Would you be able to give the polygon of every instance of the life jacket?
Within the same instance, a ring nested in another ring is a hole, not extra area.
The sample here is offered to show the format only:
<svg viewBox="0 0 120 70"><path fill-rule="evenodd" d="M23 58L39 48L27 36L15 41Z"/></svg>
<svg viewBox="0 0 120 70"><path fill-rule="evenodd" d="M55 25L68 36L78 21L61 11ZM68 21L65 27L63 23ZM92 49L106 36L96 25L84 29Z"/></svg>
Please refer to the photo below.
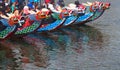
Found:
<svg viewBox="0 0 120 70"><path fill-rule="evenodd" d="M47 4L50 3L50 0L45 0L46 5Z"/></svg>
<svg viewBox="0 0 120 70"><path fill-rule="evenodd" d="M79 12L84 13L86 8L86 6L85 6L81 4L78 6Z"/></svg>

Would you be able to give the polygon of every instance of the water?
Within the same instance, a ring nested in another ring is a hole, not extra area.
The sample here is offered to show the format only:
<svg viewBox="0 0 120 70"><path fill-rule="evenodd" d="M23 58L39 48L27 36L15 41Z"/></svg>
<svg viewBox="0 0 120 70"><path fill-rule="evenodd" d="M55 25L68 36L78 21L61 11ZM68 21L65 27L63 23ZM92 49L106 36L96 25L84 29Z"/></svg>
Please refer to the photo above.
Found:
<svg viewBox="0 0 120 70"><path fill-rule="evenodd" d="M88 26L71 26L59 29L60 30L57 30L45 33L39 34L35 34L27 36L26 36L22 39L23 38L19 38L11 39L0 42L0 66L1 70L6 70L6 68L13 70L17 67L16 64L20 64L19 67L20 68L26 70L120 70L120 60L119 62L120 56L120 49L119 44L120 46L120 40L119 35L120 37L120 31L119 33L120 28L119 21L120 23L119 4L120 0L106 0L112 4L110 9L106 11L105 12L100 18L95 21L85 24ZM24 57L22 56L29 58L29 61L25 60L27 61L17 62L19 63L15 62L13 52L11 52L15 49L18 49L21 56ZM83 1L81 2L85 2L87 1ZM94 0L90 0L92 1ZM8 55L9 53L9 57Z"/></svg>
<svg viewBox="0 0 120 70"><path fill-rule="evenodd" d="M65 66L64 63L67 64L71 64L71 60L76 59L75 57L79 56L77 55L82 55L88 51L94 50L97 49L101 49L102 47L102 36L101 32L93 27L85 25L81 26L75 25L73 26L65 27L54 31L43 33L38 33L29 35L22 38L18 38L14 37L15 38L11 38L8 40L3 41L5 42L1 42L1 60L2 58L1 62L3 62L1 65L6 65L1 67L3 68L0 69L6 70L4 69L7 65L10 69L11 68L15 65L14 60L11 60L12 63L13 61L13 66L9 66L9 61L8 63L7 59L3 59L3 56L5 56L7 51L7 49L3 47L11 48L10 49L11 53L7 54L8 55L12 54L11 59L15 59L13 53L11 52L15 49L20 49L19 52L21 54L20 56L29 58L29 62L26 64L25 65L29 64L33 64L32 63L37 66L50 68L50 69L59 66L54 66L56 65ZM20 67L23 68L25 68L24 67L20 60L19 64L21 64ZM73 58L71 59L67 61L68 58ZM3 64L5 62L7 63ZM35 63L38 62L40 63ZM62 68L64 67L59 67ZM16 55L18 55L17 53ZM39 60L38 58L39 56ZM9 57L8 59L10 59ZM73 60L72 62L74 62ZM23 63L25 63L24 61ZM53 64L53 67L52 66Z"/></svg>

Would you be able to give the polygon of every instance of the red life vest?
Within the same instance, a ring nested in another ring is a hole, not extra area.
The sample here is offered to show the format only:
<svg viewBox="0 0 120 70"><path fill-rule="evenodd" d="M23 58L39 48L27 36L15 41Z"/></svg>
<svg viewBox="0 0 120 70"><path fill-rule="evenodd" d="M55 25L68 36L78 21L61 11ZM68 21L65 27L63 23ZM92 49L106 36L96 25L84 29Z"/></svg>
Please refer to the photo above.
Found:
<svg viewBox="0 0 120 70"><path fill-rule="evenodd" d="M50 3L50 0L45 0L46 5L47 4Z"/></svg>

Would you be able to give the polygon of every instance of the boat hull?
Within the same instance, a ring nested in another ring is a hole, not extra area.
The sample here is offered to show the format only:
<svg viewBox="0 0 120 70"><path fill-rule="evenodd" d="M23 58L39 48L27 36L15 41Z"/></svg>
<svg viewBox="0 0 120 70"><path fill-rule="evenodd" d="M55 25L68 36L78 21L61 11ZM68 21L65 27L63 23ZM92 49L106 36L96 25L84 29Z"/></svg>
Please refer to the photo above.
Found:
<svg viewBox="0 0 120 70"><path fill-rule="evenodd" d="M93 13L91 12L87 13L86 12L83 16L79 16L77 20L76 20L74 24L79 24L85 21L86 21L93 16Z"/></svg>
<svg viewBox="0 0 120 70"><path fill-rule="evenodd" d="M0 40L1 40L5 39L9 37L13 34L14 34L15 30L16 32L17 26L15 25L13 26L8 26L1 30L0 33Z"/></svg>
<svg viewBox="0 0 120 70"><path fill-rule="evenodd" d="M35 31L40 27L41 23L42 22L36 22L38 21L34 22L31 24L31 25L20 30L17 30L15 33L15 35L20 35L27 34L31 33Z"/></svg>
<svg viewBox="0 0 120 70"><path fill-rule="evenodd" d="M96 11L95 10L94 15L87 21L93 21L97 19L101 16L102 16L104 12L105 11L100 9Z"/></svg>
<svg viewBox="0 0 120 70"><path fill-rule="evenodd" d="M72 16L67 17L63 25L63 26L67 26L74 23L77 19L79 17L75 16L72 15Z"/></svg>
<svg viewBox="0 0 120 70"><path fill-rule="evenodd" d="M43 26L41 27L36 31L40 32L45 31L50 31L58 28L62 26L64 23L66 19L67 18L63 18L61 21L60 19L55 21L52 23L48 24L45 26L40 25ZM44 25L44 24L43 23L43 25Z"/></svg>

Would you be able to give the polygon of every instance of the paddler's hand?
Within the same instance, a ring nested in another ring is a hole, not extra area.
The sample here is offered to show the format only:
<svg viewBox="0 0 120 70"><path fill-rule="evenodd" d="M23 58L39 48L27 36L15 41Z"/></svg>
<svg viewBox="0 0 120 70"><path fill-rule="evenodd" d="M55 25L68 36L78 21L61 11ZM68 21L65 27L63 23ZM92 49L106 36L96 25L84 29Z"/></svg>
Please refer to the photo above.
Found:
<svg viewBox="0 0 120 70"><path fill-rule="evenodd" d="M36 9L36 13L37 13L41 10Z"/></svg>

